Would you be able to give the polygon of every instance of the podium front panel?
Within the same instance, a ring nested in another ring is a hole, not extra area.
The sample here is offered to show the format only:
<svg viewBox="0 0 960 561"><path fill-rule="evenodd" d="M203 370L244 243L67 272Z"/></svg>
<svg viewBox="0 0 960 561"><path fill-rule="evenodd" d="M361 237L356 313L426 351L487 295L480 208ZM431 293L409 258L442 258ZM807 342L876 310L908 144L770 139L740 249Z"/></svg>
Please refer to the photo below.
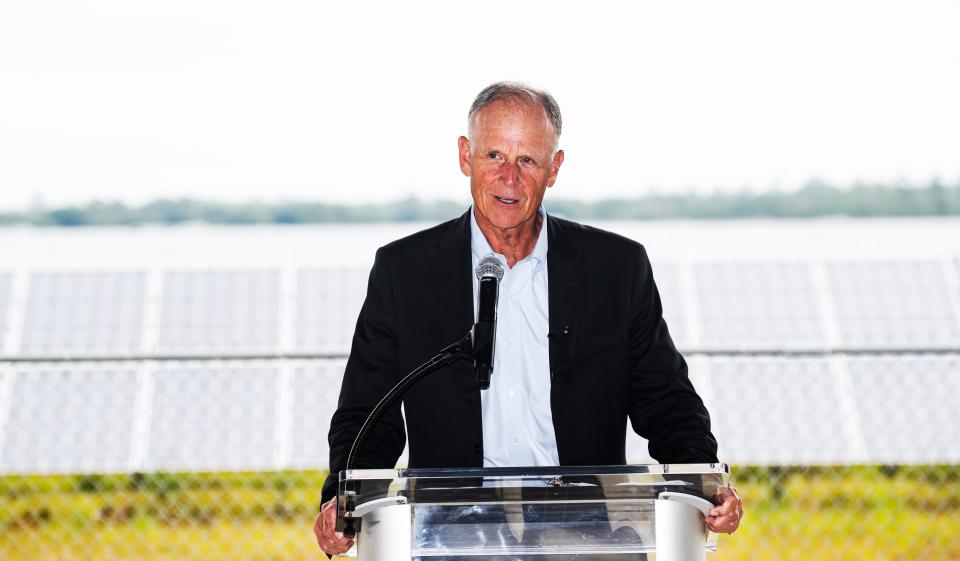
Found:
<svg viewBox="0 0 960 561"><path fill-rule="evenodd" d="M412 557L454 556L458 557L533 554L590 554L594 555L656 552L655 500L664 491L684 493L718 503L724 498L729 480L729 467L724 464L679 465L598 466L588 467L355 470L340 473L339 490L341 505L348 514L365 504L391 497L410 505ZM707 550L716 550L717 535L710 533L703 544Z"/></svg>

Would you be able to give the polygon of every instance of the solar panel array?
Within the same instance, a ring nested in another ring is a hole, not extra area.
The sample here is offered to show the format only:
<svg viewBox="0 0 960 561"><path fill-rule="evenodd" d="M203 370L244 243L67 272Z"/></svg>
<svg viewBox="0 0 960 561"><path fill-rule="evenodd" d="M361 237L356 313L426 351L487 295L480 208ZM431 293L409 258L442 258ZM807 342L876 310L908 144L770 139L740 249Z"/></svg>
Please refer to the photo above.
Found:
<svg viewBox="0 0 960 561"><path fill-rule="evenodd" d="M960 396L960 354L946 355L917 355L837 357L713 357L691 361L692 379L709 408L723 461L740 464L803 465L874 463L885 464L917 464L960 463L960 417L954 413ZM643 439L632 438L627 456L639 461L648 460Z"/></svg>
<svg viewBox="0 0 960 561"><path fill-rule="evenodd" d="M960 455L957 450L960 439L960 417L957 413L957 405L960 401L960 357L955 355L948 357L917 356L892 359L869 357L851 359L849 363L852 392L863 433L866 456L873 461L890 464L905 463L929 464L944 463L960 464Z"/></svg>
<svg viewBox="0 0 960 561"><path fill-rule="evenodd" d="M296 348L301 351L318 350L329 352L342 351L349 348L357 315L366 292L367 272L362 270L303 270L298 272L298 288L295 310L296 318Z"/></svg>
<svg viewBox="0 0 960 561"><path fill-rule="evenodd" d="M41 365L18 368L4 374L4 383L11 387L10 404L0 446L0 467L4 472L25 473L107 471L122 471L128 469L134 425L134 406L138 386L135 371L127 367L105 367L98 365Z"/></svg>
<svg viewBox="0 0 960 561"><path fill-rule="evenodd" d="M151 405L152 410L148 443L144 464L147 469L158 467L183 470L202 470L212 465L222 465L234 470L270 468L272 464L275 441L277 365L209 365L189 364L165 365L154 372Z"/></svg>
<svg viewBox="0 0 960 561"><path fill-rule="evenodd" d="M336 408L345 360L304 362L294 368L292 384L294 394L291 409L291 423L290 444L288 465L300 468L308 468L327 464L329 457L326 437L328 433L332 413Z"/></svg>
<svg viewBox="0 0 960 561"><path fill-rule="evenodd" d="M831 263L828 268L831 284L835 294L833 298L843 341L851 344L878 348L927 344L957 345L960 334L960 328L957 321L956 292L948 286L943 265L937 261L907 263L885 262L859 263Z"/></svg>
<svg viewBox="0 0 960 561"><path fill-rule="evenodd" d="M268 352L278 348L279 336L279 309L280 303L279 272L270 270L256 271L177 271L167 273L164 278L162 316L157 347L160 351L175 352L202 351L206 352L229 351Z"/></svg>
<svg viewBox="0 0 960 561"><path fill-rule="evenodd" d="M30 354L106 352L130 352L139 349L143 316L144 286L145 274L141 272L36 272L29 279L20 348L21 352Z"/></svg>
<svg viewBox="0 0 960 561"><path fill-rule="evenodd" d="M655 270L664 304L664 314L680 348L724 350L786 350L832 348L871 350L950 348L960 349L960 291L955 280L960 273L960 262L925 261L869 262L822 263L773 262L765 263L696 263L691 266L692 287L684 286L683 275L674 268L664 267Z"/></svg>
<svg viewBox="0 0 960 561"><path fill-rule="evenodd" d="M7 273L0 273L0 342L4 341L7 333L8 313L7 313L9 306L11 287L11 275Z"/></svg>
<svg viewBox="0 0 960 561"><path fill-rule="evenodd" d="M826 343L823 318L819 315L819 303L809 266L797 263L716 263L695 265L702 339L709 347L778 349L786 346L821 347Z"/></svg>
<svg viewBox="0 0 960 561"><path fill-rule="evenodd" d="M336 404L344 360L323 358L230 360L230 353L346 353L366 287L367 271L361 269L235 270L0 272L0 473L59 473L101 471L311 468L326 465L328 419ZM711 410L724 461L758 464L889 463L960 463L960 421L954 411L960 400L960 260L947 261L777 262L662 264L655 269L667 320L680 348L688 351L692 379ZM772 356L763 351L835 349L898 349L900 354ZM85 355L144 355L134 361L46 362L35 358ZM223 354L223 360L152 360L151 354ZM646 460L645 442L636 437L628 442L630 460ZM690 350L760 351L757 356L715 356ZM910 353L939 348L938 354Z"/></svg>

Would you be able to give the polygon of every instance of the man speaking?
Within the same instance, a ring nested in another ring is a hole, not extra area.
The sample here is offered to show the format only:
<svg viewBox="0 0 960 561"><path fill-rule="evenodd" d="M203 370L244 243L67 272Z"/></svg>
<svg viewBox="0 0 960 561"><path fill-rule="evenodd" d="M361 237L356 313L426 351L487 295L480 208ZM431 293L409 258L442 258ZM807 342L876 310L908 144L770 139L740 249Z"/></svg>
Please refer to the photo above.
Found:
<svg viewBox="0 0 960 561"><path fill-rule="evenodd" d="M489 390L479 390L472 362L461 361L419 382L403 398L405 421L398 404L383 416L358 458L357 468L393 468L409 438L409 467L467 467L613 465L625 463L626 419L649 444L650 455L661 463L717 463L717 444L711 433L709 415L688 378L686 364L669 336L647 254L641 245L624 237L547 215L541 206L546 189L554 185L565 156L557 147L562 123L558 106L550 94L518 83L495 83L479 93L468 113L468 136L458 138L460 170L470 178L473 207L461 217L388 244L377 251L329 435L331 475L323 485L323 505L314 527L320 547L330 555L346 551L353 543L334 531L336 474L345 467L348 451L367 415L392 386L413 369L467 332L475 321L478 282L474 272L481 259L492 256L502 264L492 377ZM714 532L734 532L743 514L740 499L732 491L706 520Z"/></svg>

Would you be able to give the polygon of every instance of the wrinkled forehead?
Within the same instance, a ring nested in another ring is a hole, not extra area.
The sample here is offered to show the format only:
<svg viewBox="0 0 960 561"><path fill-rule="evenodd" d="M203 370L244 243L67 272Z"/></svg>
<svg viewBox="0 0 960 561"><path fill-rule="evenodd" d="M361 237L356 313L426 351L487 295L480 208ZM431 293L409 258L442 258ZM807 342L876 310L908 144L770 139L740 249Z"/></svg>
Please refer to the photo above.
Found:
<svg viewBox="0 0 960 561"><path fill-rule="evenodd" d="M495 128L501 125L506 125L505 121L522 121L529 127L535 127L551 138L555 148L558 139L547 111L539 104L533 101L515 97L509 97L494 101L479 111L468 123L468 134L472 142L476 139L476 135L480 130L488 127Z"/></svg>

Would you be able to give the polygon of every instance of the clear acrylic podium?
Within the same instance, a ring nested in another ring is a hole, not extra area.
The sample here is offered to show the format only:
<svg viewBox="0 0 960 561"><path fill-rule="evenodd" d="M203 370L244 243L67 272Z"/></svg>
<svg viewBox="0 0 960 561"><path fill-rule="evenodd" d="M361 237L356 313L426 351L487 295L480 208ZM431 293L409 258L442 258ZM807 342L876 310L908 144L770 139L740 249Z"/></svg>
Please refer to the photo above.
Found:
<svg viewBox="0 0 960 561"><path fill-rule="evenodd" d="M726 494L730 468L725 464L674 464L582 467L352 470L339 473L338 497L339 515L360 520L355 549L350 552L362 561L403 561L413 559L519 558L554 559L641 559L643 553L655 553L658 561L703 561L707 551L716 551L717 536L705 529L704 516Z"/></svg>

